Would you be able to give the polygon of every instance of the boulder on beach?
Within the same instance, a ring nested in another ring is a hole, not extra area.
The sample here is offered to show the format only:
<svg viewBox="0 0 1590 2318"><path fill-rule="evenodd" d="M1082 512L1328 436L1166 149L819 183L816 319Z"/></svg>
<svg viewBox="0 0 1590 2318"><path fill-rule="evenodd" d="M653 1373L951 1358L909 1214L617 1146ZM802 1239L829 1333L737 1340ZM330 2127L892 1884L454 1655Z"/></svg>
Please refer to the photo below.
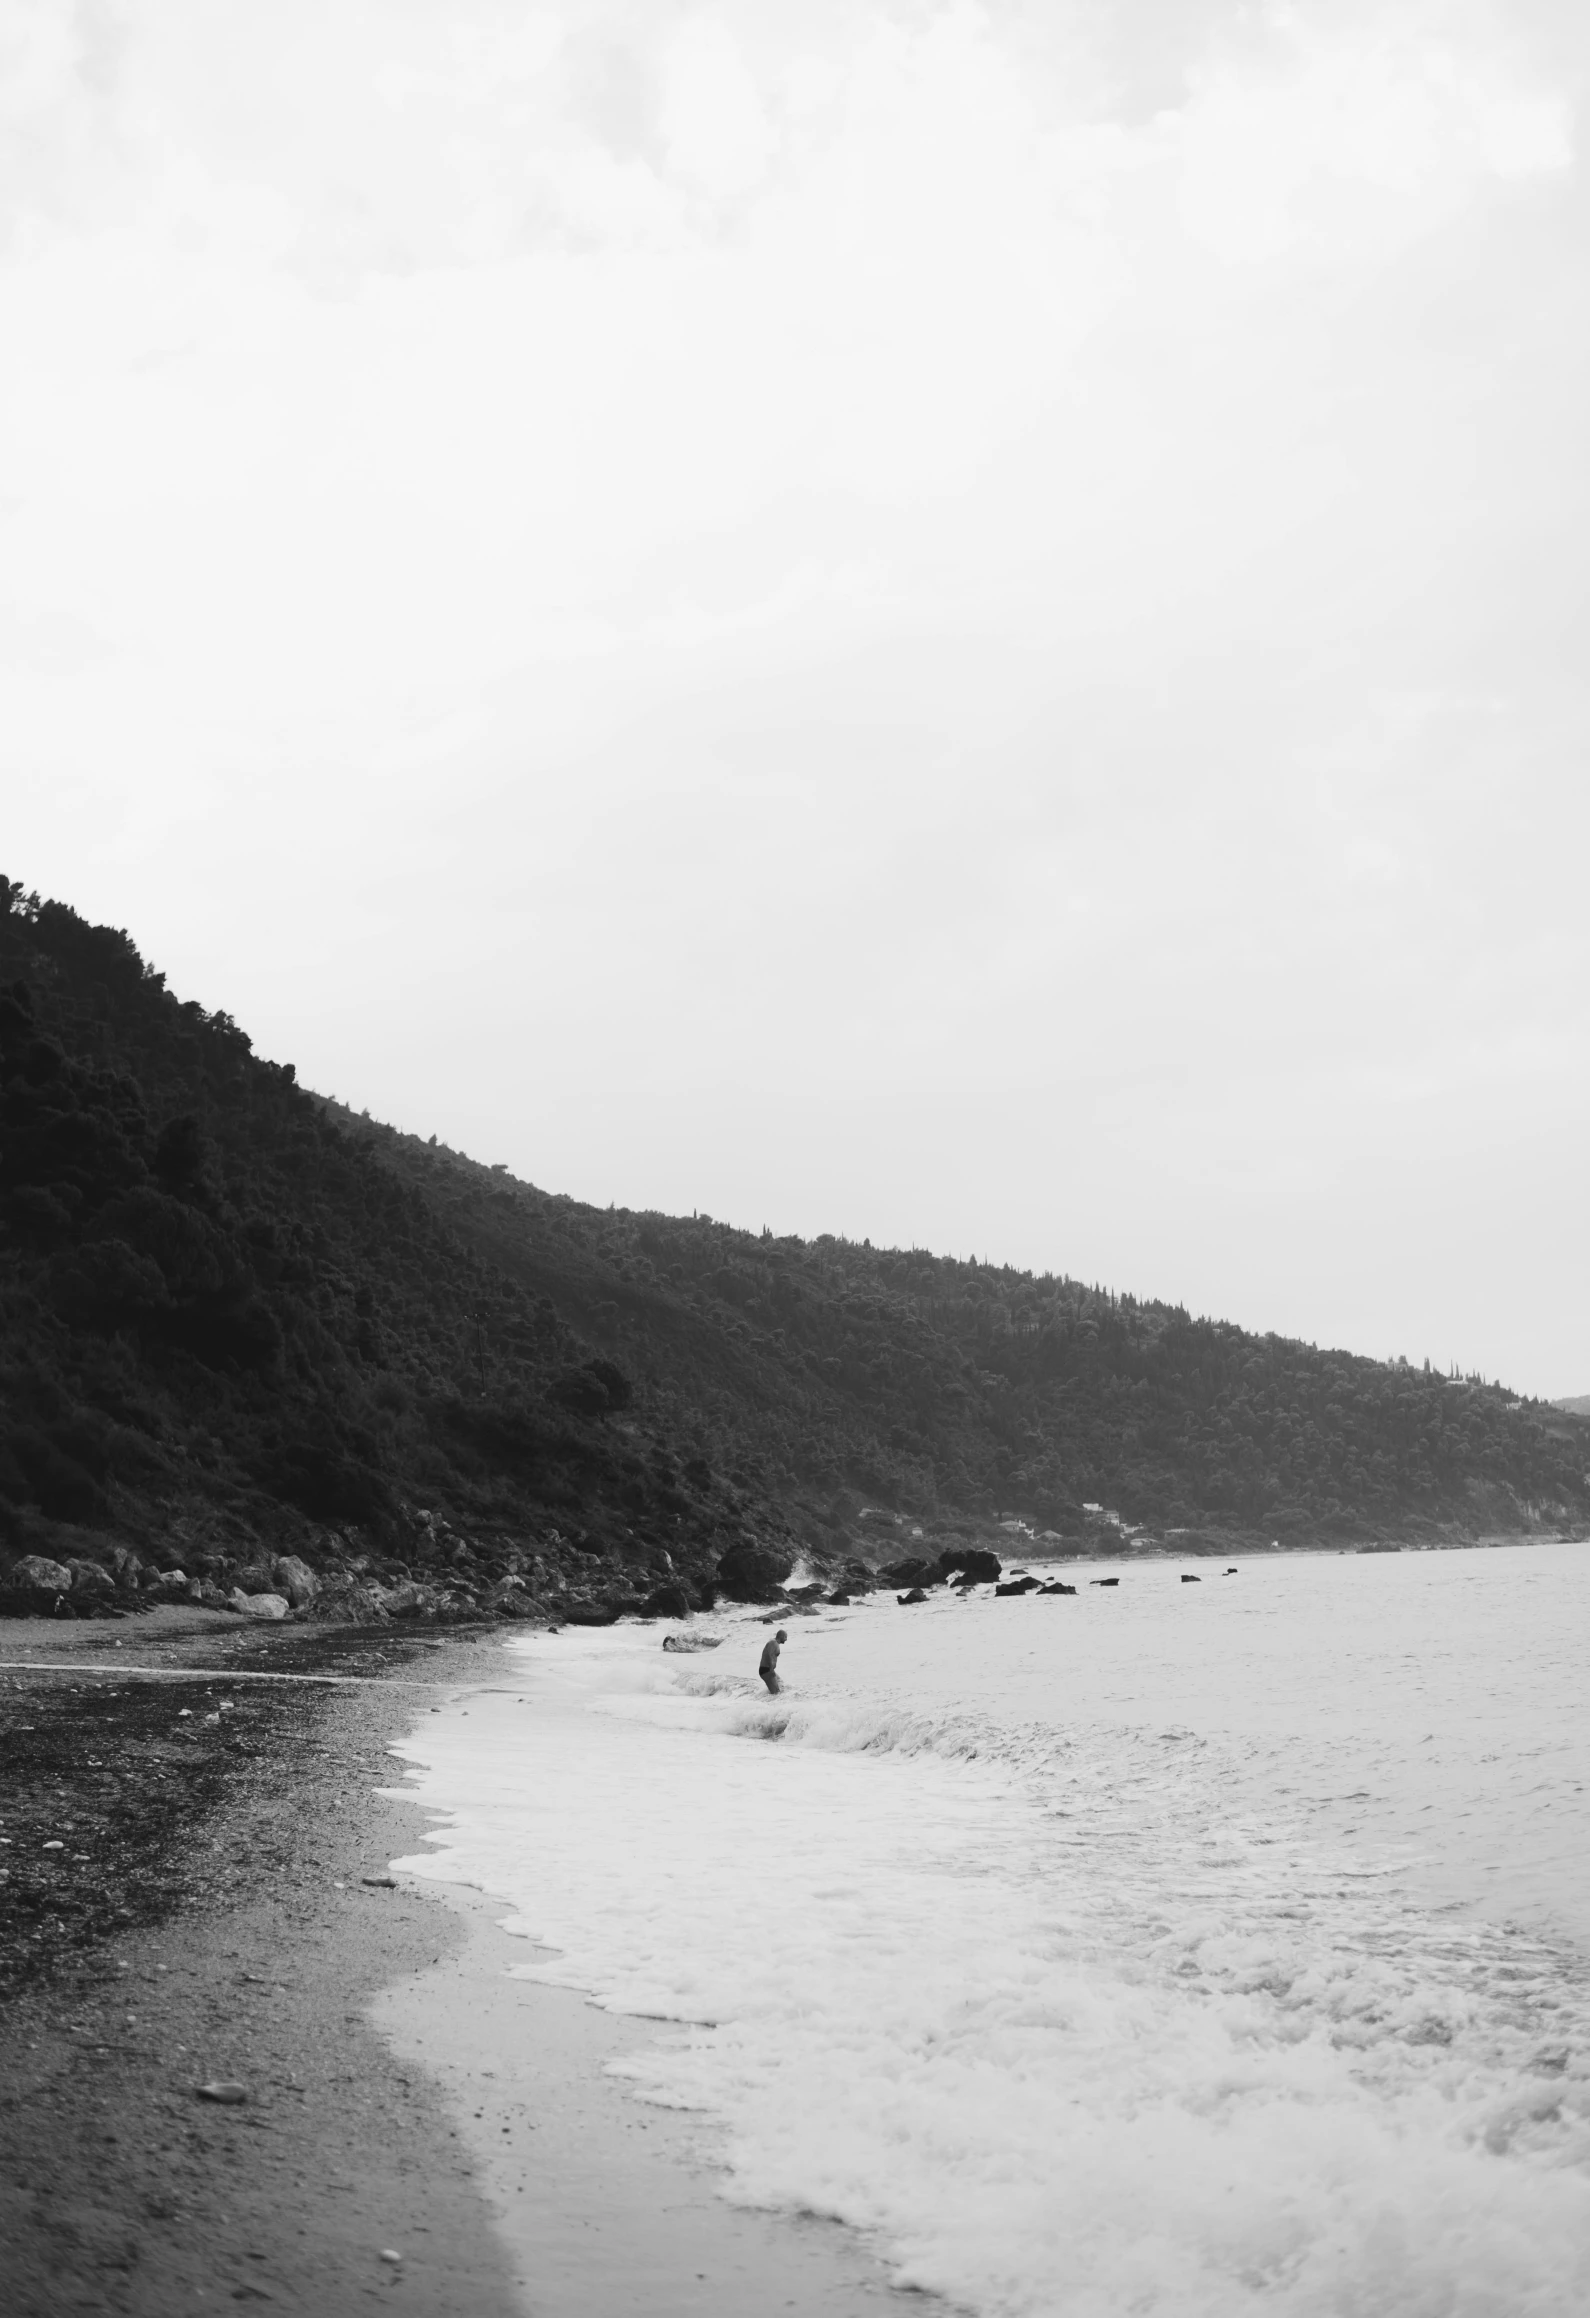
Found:
<svg viewBox="0 0 1590 2318"><path fill-rule="evenodd" d="M917 1587L937 1582L940 1572L938 1565L920 1556L910 1556L882 1567L879 1574L890 1584Z"/></svg>
<svg viewBox="0 0 1590 2318"><path fill-rule="evenodd" d="M223 1606L255 1619L280 1620L289 1615L290 1605L284 1596L271 1593L243 1594L240 1589L233 1589Z"/></svg>
<svg viewBox="0 0 1590 2318"><path fill-rule="evenodd" d="M0 1592L15 1615L50 1615L65 1609L73 1587L73 1574L67 1566L42 1555L29 1554L18 1560L0 1582Z"/></svg>
<svg viewBox="0 0 1590 2318"><path fill-rule="evenodd" d="M320 1581L313 1570L297 1555L284 1555L277 1558L271 1572L274 1590L285 1595L293 1608L302 1608L312 1602L320 1590Z"/></svg>
<svg viewBox="0 0 1590 2318"><path fill-rule="evenodd" d="M921 1587L915 1587L906 1593L896 1597L899 1606L908 1606L924 1602L928 1597Z"/></svg>
<svg viewBox="0 0 1590 2318"><path fill-rule="evenodd" d="M115 1584L110 1571L98 1562L82 1559L74 1559L66 1565L71 1575L74 1607L111 1601L115 1592Z"/></svg>
<svg viewBox="0 0 1590 2318"><path fill-rule="evenodd" d="M996 1597L1021 1596L1038 1589L1038 1581L1029 1575L1021 1578L997 1584L995 1588Z"/></svg>
<svg viewBox="0 0 1590 2318"><path fill-rule="evenodd" d="M145 1596L158 1601L186 1600L189 1595L189 1580L186 1572L179 1568L169 1570L146 1572L142 1589Z"/></svg>
<svg viewBox="0 0 1590 2318"><path fill-rule="evenodd" d="M417 1615L431 1603L433 1597L428 1589L411 1580L402 1580L392 1585L376 1589L376 1608L390 1617L404 1617Z"/></svg>
<svg viewBox="0 0 1590 2318"><path fill-rule="evenodd" d="M677 1582L660 1584L646 1598L642 1607L642 1615L649 1617L686 1618L692 1614L694 1605L685 1587Z"/></svg>
<svg viewBox="0 0 1590 2318"><path fill-rule="evenodd" d="M791 1553L745 1539L728 1549L717 1562L716 1585L731 1600L749 1603L770 1601L781 1592L791 1566Z"/></svg>
<svg viewBox="0 0 1590 2318"><path fill-rule="evenodd" d="M948 1551L942 1556L939 1566L946 1578L959 1577L961 1583L967 1585L983 1583L997 1584L1002 1575L1003 1566L999 1556L990 1550L970 1548Z"/></svg>

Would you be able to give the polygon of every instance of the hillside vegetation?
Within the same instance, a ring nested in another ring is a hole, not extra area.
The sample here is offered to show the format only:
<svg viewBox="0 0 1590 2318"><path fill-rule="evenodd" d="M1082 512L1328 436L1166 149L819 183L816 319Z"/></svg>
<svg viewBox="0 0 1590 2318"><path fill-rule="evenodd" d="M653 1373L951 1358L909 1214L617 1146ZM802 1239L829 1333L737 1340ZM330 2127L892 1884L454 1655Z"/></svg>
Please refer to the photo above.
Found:
<svg viewBox="0 0 1590 2318"><path fill-rule="evenodd" d="M3 885L0 912L0 1552L105 1555L117 1544L225 1578L285 1549L386 1574L449 1572L463 1601L514 1572L538 1595L635 1597L676 1576L704 1599L726 1553L840 1557L879 1539L878 1514L963 1537L1005 1515L1077 1542L1114 1535L1099 1508L1140 1529L1289 1542L1578 1526L1590 1515L1584 1428L1570 1416L1486 1385L1265 1336L1075 1282L838 1240L759 1237L711 1220L591 1208L339 1109L256 1055L240 1026L170 992L125 935Z"/></svg>

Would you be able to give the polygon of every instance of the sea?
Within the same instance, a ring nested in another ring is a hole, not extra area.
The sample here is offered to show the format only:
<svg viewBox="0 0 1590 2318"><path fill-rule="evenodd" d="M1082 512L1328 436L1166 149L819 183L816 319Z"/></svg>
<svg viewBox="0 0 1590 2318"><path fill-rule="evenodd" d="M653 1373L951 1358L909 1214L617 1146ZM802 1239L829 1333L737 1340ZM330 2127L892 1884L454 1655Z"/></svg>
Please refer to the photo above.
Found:
<svg viewBox="0 0 1590 2318"><path fill-rule="evenodd" d="M406 1789L433 1813L430 1848L403 1866L490 1893L527 1944L523 1976L582 1990L609 2011L676 2025L615 2064L634 2098L698 2112L731 2200L830 2217L865 2232L894 2279L982 2318L1577 2318L1590 2310L1590 1545L1538 1543L1495 1549L1026 1566L1076 1594L873 1599L788 1620L780 1697L755 1679L766 1627L752 1611L693 1620L719 1647L674 1654L656 1624L540 1633L504 1644L501 1682L425 1715L405 1747Z"/></svg>

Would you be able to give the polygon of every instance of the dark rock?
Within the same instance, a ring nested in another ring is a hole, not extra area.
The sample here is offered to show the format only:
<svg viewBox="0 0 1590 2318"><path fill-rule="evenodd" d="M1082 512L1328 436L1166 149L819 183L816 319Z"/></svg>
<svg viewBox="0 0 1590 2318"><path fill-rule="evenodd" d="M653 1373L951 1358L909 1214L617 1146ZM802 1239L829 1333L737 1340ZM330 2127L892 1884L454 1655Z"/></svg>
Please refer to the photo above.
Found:
<svg viewBox="0 0 1590 2318"><path fill-rule="evenodd" d="M74 1606L107 1602L114 1598L115 1586L111 1573L100 1563L82 1559L72 1559L66 1565L71 1575Z"/></svg>
<svg viewBox="0 0 1590 2318"><path fill-rule="evenodd" d="M189 1599L189 1579L185 1570L178 1568L145 1573L142 1590L145 1598L157 1601L176 1601Z"/></svg>
<svg viewBox="0 0 1590 2318"><path fill-rule="evenodd" d="M559 1604L556 1613L565 1624L584 1627L606 1627L616 1624L621 1613L616 1605L608 1603Z"/></svg>
<svg viewBox="0 0 1590 2318"><path fill-rule="evenodd" d="M434 1598L429 1589L410 1580L400 1580L396 1585L378 1589L378 1606L388 1617L405 1617L417 1615L432 1604ZM284 1601L283 1612L288 1607Z"/></svg>
<svg viewBox="0 0 1590 2318"><path fill-rule="evenodd" d="M790 1567L791 1553L749 1540L744 1540L728 1549L718 1562L716 1576L718 1587L730 1600L749 1603L770 1601L781 1592Z"/></svg>
<svg viewBox="0 0 1590 2318"><path fill-rule="evenodd" d="M1108 1588L1118 1587L1120 1582L1118 1577L1109 1577L1089 1581L1090 1585Z"/></svg>
<svg viewBox="0 0 1590 2318"><path fill-rule="evenodd" d="M946 1579L959 1574L964 1584L998 1583L1002 1575L1002 1564L999 1555L986 1549L971 1548L963 1550L952 1549L941 1556L939 1568Z"/></svg>
<svg viewBox="0 0 1590 2318"><path fill-rule="evenodd" d="M920 1557L907 1557L881 1568L879 1575L891 1585L904 1585L916 1587L937 1582L939 1574L937 1565Z"/></svg>
<svg viewBox="0 0 1590 2318"><path fill-rule="evenodd" d="M1181 1584L1194 1583L1201 1583L1201 1578L1197 1575L1184 1573L1181 1577Z"/></svg>
<svg viewBox="0 0 1590 2318"><path fill-rule="evenodd" d="M641 1614L653 1618L660 1617L674 1619L688 1618L692 1613L693 1605L689 1594L683 1585L676 1582L660 1585L646 1597Z"/></svg>
<svg viewBox="0 0 1590 2318"><path fill-rule="evenodd" d="M831 1606L848 1606L853 1598L849 1592L842 1589L830 1595L828 1599Z"/></svg>
<svg viewBox="0 0 1590 2318"><path fill-rule="evenodd" d="M70 1614L69 1598L74 1584L72 1571L65 1565L41 1555L30 1554L18 1559L0 1583L8 1607L21 1616Z"/></svg>
<svg viewBox="0 0 1590 2318"><path fill-rule="evenodd" d="M1050 1596L1061 1595L1076 1595L1077 1587L1060 1582L1055 1582L1037 1587L1039 1594Z"/></svg>
<svg viewBox="0 0 1590 2318"><path fill-rule="evenodd" d="M896 1597L899 1606L907 1606L923 1602L928 1598L926 1594L921 1587L915 1587L906 1593Z"/></svg>
<svg viewBox="0 0 1590 2318"><path fill-rule="evenodd" d="M1038 1589L1038 1581L1028 1575L1021 1578L997 1584L995 1588L996 1597L1021 1596Z"/></svg>

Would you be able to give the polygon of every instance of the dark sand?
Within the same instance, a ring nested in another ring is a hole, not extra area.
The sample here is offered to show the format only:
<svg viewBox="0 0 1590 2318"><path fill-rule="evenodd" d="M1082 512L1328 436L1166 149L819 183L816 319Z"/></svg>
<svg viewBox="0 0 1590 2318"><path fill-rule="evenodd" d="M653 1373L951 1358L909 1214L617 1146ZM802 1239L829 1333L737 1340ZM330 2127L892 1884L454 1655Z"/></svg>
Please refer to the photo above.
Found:
<svg viewBox="0 0 1590 2318"><path fill-rule="evenodd" d="M423 1844L422 1814L382 1793L403 1771L386 1749L425 1709L419 1683L451 1691L501 1681L498 1631L429 1641L396 1631L240 1626L207 1613L165 1612L119 1625L0 1622L0 1676L0 1863L0 2274L4 2318L107 2312L154 2318L254 2301L320 2318L390 2300L421 2318L743 2318L751 2310L840 2318L901 2304L859 2241L832 2225L737 2211L716 2194L710 2143L691 2120L641 2104L600 2072L607 2058L663 2030L599 2013L574 1995L509 1978L534 1952L496 1927L497 1908L452 1886L365 1883ZM336 1666L357 1684L247 1682L242 1675ZM215 2107L194 2089L217 2079L243 2083L246 2103Z"/></svg>

